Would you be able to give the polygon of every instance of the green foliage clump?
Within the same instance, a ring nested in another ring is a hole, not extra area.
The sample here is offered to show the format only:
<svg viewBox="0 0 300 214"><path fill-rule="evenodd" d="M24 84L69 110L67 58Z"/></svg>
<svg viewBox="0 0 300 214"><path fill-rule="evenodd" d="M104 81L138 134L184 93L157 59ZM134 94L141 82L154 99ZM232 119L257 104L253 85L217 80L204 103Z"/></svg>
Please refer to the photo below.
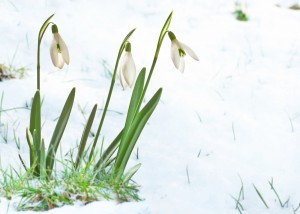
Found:
<svg viewBox="0 0 300 214"><path fill-rule="evenodd" d="M235 9L234 13L237 20L246 22L247 21L249 20L248 16L245 11L246 5L241 3L242 2L236 1L235 5Z"/></svg>

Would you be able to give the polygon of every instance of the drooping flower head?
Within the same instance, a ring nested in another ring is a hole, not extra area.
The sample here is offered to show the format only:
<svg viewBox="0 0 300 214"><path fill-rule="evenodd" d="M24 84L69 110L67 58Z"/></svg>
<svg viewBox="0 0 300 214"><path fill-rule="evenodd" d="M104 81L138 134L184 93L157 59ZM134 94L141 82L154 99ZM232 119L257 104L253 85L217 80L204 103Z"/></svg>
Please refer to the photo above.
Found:
<svg viewBox="0 0 300 214"><path fill-rule="evenodd" d="M69 54L68 49L64 41L61 37L58 31L57 25L53 24L52 27L53 39L50 47L50 51L51 59L55 67L62 69L64 65L64 63L69 64Z"/></svg>
<svg viewBox="0 0 300 214"><path fill-rule="evenodd" d="M179 71L184 72L185 67L185 63L184 58L187 52L193 59L199 61L199 58L191 48L178 40L177 41L175 34L169 30L168 35L171 41L171 57L173 62L175 66Z"/></svg>
<svg viewBox="0 0 300 214"><path fill-rule="evenodd" d="M121 84L124 90L128 85L131 88L134 84L135 79L136 75L136 69L134 61L132 56L131 49L131 44L128 42L127 41L125 48L125 52L123 56L123 59L122 64L120 68L120 74L119 72L120 80Z"/></svg>

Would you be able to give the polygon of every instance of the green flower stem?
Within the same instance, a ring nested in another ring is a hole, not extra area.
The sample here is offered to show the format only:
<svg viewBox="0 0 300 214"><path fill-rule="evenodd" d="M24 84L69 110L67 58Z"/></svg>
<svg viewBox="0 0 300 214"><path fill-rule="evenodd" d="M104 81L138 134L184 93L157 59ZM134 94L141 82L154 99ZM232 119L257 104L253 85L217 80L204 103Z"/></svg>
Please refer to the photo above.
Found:
<svg viewBox="0 0 300 214"><path fill-rule="evenodd" d="M168 30L171 20L172 16L172 12L171 12L166 21L161 31L158 41L155 54L154 57L149 74L148 75L146 83L144 87L135 112L133 117L135 117L139 111L146 92L152 76L158 57L163 40ZM91 160L100 132L102 125L107 109L108 104L110 99L114 82L116 70L118 66L119 58L121 54L125 47L124 46L127 39L125 38L120 48L119 54L117 60L113 76L109 93L104 110L101 120L101 121L96 134L95 139L90 155L89 160ZM119 147L119 143L122 136L123 130L122 128L122 130L114 140L112 144L111 143L110 148L107 149L105 153L104 158L102 156L101 158L96 165L95 169L100 171L99 167L100 169L101 164L105 164L105 163L104 159L117 149ZM127 37L131 36L129 35L133 32L129 33Z"/></svg>
<svg viewBox="0 0 300 214"><path fill-rule="evenodd" d="M41 34L41 36L41 38L39 33L39 36L38 41L37 56L37 90L40 90L40 47L43 36L45 31ZM45 28L45 30L46 30L50 23L48 23ZM41 33L41 31L39 32ZM42 28L41 29L42 31Z"/></svg>
<svg viewBox="0 0 300 214"><path fill-rule="evenodd" d="M155 53L150 70L144 87L141 97L139 101L139 102L136 114L137 114L140 108L144 98L146 92L152 76L153 72L155 68L156 64L159 54L161 46L163 42L165 36L168 31L169 26L171 21L173 12L171 12L166 21L161 31L158 41Z"/></svg>
<svg viewBox="0 0 300 214"><path fill-rule="evenodd" d="M38 40L38 44L37 55L37 90L40 90L40 40Z"/></svg>
<svg viewBox="0 0 300 214"><path fill-rule="evenodd" d="M134 29L130 31L124 39L120 47L117 58L110 86L107 98L105 105L100 122L96 133L92 148L90 153L89 160L90 161L92 160L93 154L101 131L106 114L111 97L113 90L114 85L119 62L122 54L125 48L129 38L133 33L136 30Z"/></svg>
<svg viewBox="0 0 300 214"><path fill-rule="evenodd" d="M45 21L40 29L38 37L38 41L37 54L37 90L40 90L40 47L42 39L46 30L51 23L54 24L49 20L56 14L53 14Z"/></svg>
<svg viewBox="0 0 300 214"><path fill-rule="evenodd" d="M138 102L137 107L134 114L133 118L135 118L140 111L140 108L144 98L146 92L152 76L153 72L155 68L156 64L159 54L162 43L165 36L168 31L169 26L171 21L172 15L173 12L171 12L163 26L158 40L156 49L152 64L150 70L145 84L143 88L142 93ZM117 175L117 181L123 174L123 172L119 172L120 169L116 169L115 167L115 172L113 173ZM125 135L128 133L124 133ZM123 170L124 170L126 166L125 166ZM123 132L123 131L124 130L120 131ZM119 133L118 137L120 135ZM117 157L119 154L118 152L118 154ZM123 139L123 136L122 137ZM114 141L115 143L115 140Z"/></svg>

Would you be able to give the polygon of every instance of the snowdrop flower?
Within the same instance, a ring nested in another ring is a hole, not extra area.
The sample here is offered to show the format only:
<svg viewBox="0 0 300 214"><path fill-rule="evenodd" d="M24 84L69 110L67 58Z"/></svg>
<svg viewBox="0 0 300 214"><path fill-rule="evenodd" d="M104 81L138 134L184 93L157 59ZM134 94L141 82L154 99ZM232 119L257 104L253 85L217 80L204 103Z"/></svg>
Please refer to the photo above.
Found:
<svg viewBox="0 0 300 214"><path fill-rule="evenodd" d="M126 42L125 53L123 57L123 61L122 64L120 68L120 72L119 77L120 75L120 81L123 88L124 89L128 86L131 88L134 84L136 73L136 69L135 65L131 52L131 44L128 42L127 44Z"/></svg>
<svg viewBox="0 0 300 214"><path fill-rule="evenodd" d="M187 52L192 58L198 61L199 61L199 59L193 50L188 46L176 39L176 37L173 32L169 31L168 34L171 41L171 57L173 62L175 66L179 71L184 72L185 66L184 56L185 56Z"/></svg>
<svg viewBox="0 0 300 214"><path fill-rule="evenodd" d="M50 51L51 59L55 67L62 69L64 65L64 63L69 64L69 54L68 49L64 41L61 37L58 31L57 25L53 24L52 27L53 39L50 47Z"/></svg>

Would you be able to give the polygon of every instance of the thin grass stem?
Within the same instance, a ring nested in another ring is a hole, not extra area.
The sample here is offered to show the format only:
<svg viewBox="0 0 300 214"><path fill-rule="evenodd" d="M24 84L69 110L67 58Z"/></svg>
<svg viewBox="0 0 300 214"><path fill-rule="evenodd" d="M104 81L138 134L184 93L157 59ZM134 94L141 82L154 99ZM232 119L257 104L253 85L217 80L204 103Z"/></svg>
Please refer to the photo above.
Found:
<svg viewBox="0 0 300 214"><path fill-rule="evenodd" d="M263 203L268 210L269 208L262 195L259 190L258 190L254 184L253 185L253 186L256 192Z"/></svg>

